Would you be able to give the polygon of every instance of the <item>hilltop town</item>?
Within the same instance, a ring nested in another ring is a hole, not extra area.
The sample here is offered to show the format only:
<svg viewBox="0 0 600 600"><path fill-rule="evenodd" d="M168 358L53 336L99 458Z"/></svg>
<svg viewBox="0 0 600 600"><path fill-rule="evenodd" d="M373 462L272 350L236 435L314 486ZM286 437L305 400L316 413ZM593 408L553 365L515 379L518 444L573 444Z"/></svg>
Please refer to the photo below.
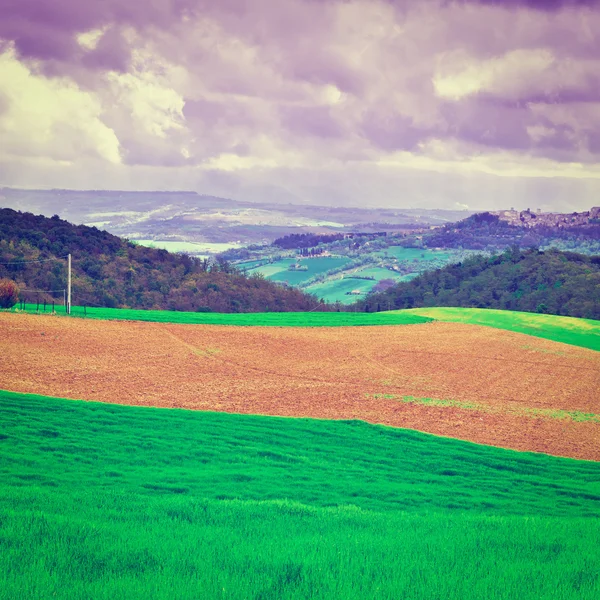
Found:
<svg viewBox="0 0 600 600"><path fill-rule="evenodd" d="M529 208L524 211L518 211L513 208L509 210L491 212L491 214L498 216L500 220L504 221L511 225L529 228L542 226L562 228L578 226L592 225L600 223L600 207L593 207L588 211L579 213L575 212L571 213L545 213L538 209L532 212Z"/></svg>

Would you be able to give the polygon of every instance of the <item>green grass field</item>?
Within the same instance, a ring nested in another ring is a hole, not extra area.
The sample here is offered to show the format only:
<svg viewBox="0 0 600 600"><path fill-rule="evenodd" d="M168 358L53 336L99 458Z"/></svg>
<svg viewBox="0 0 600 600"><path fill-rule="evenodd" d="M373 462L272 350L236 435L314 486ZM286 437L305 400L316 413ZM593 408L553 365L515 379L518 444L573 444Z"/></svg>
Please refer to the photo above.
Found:
<svg viewBox="0 0 600 600"><path fill-rule="evenodd" d="M562 316L500 310L471 308L424 308L396 311L390 312L400 314L411 314L430 317L439 321L468 323L504 329L600 351L600 321Z"/></svg>
<svg viewBox="0 0 600 600"><path fill-rule="evenodd" d="M391 246L377 253L383 257L387 252L388 256L392 256L401 261L410 261L427 262L437 260L448 261L452 255L451 251L443 250L445 251L415 248L407 248L399 246Z"/></svg>
<svg viewBox="0 0 600 600"><path fill-rule="evenodd" d="M129 320L191 324L233 325L242 326L279 326L308 327L341 326L396 325L424 323L433 319L412 314L392 312L384 313L321 312L283 313L202 313L156 310L144 310L88 307L72 306L71 316L108 320ZM37 304L26 304L24 312L37 314ZM65 317L64 307L57 307L58 317ZM41 307L40 314L45 314ZM46 315L51 311L49 306ZM21 309L13 308L13 312Z"/></svg>
<svg viewBox="0 0 600 600"><path fill-rule="evenodd" d="M342 304L351 304L356 301L359 296L353 295L349 295L346 293L355 290L359 290L365 294L371 291L380 279L392 279L396 281L405 281L414 278L417 274L402 275L381 267L366 267L357 271L351 275L347 275L343 278L331 280L309 286L303 290L325 300L325 302L332 303L339 302ZM353 275L360 277L374 277L374 280L365 280L351 277Z"/></svg>
<svg viewBox="0 0 600 600"><path fill-rule="evenodd" d="M288 326L299 327L397 325L422 323L434 320L475 324L508 330L600 351L600 321L531 313L471 308L424 308L372 313L333 312L285 313L198 313L169 311L101 308L86 308L85 318L199 324L251 326ZM72 306L72 316L84 318L84 307ZM26 313L37 313L37 304L28 304L25 308ZM64 317L64 308L59 306L57 314ZM362 280L345 280L360 284Z"/></svg>
<svg viewBox="0 0 600 600"><path fill-rule="evenodd" d="M600 596L600 464L517 452L352 421L336 422L127 407L0 392L0 598L112 599L366 599L594 600Z"/></svg>
<svg viewBox="0 0 600 600"><path fill-rule="evenodd" d="M292 258L282 259L271 264L248 270L249 273L256 272L262 273L266 278L274 281L285 282L291 285L297 285L319 274L342 266L351 260L344 257L319 257L315 258L307 258L299 260L301 265L309 268L305 271L289 271L288 267L298 261Z"/></svg>
<svg viewBox="0 0 600 600"><path fill-rule="evenodd" d="M329 280L325 282L312 285L305 288L304 291L308 292L329 303L334 303L338 301L342 304L348 305L353 303L362 296L348 295L345 293L354 290L359 290L365 294L370 292L377 282L383 279L392 279L397 282L402 281L408 281L419 275L416 273L412 273L405 275L401 275L390 270L379 267L369 267L359 270L353 274L359 277L374 277L374 280L363 280L347 275L342 279Z"/></svg>
<svg viewBox="0 0 600 600"><path fill-rule="evenodd" d="M351 304L362 296L350 295L346 293L356 290L366 293L376 284L376 281L354 279L346 277L320 283L307 287L304 291L308 292L329 303L334 303L338 301L342 304Z"/></svg>
<svg viewBox="0 0 600 600"><path fill-rule="evenodd" d="M366 267L356 272L355 275L367 277L374 277L375 281L372 282L375 283L382 279L393 279L397 281L402 279L402 275L398 273L382 267L377 267L369 266L371 267Z"/></svg>

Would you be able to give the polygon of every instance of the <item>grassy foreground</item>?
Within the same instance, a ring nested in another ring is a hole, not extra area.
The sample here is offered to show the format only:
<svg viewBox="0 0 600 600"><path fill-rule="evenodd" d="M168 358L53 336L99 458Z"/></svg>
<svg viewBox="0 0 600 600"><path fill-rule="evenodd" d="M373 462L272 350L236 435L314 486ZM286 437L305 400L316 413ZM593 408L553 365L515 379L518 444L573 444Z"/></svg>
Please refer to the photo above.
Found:
<svg viewBox="0 0 600 600"><path fill-rule="evenodd" d="M309 327L392 325L412 324L430 322L432 318L417 315L406 312L355 313L347 312L305 312L239 313L212 313L159 310L145 310L110 308L94 308L77 306L72 306L71 316L107 320L129 320L173 323L250 326ZM26 304L24 312L37 313L37 304ZM65 316L64 307L59 307L56 315ZM52 310L48 306L47 315ZM43 308L39 310L43 315Z"/></svg>
<svg viewBox="0 0 600 600"><path fill-rule="evenodd" d="M388 314L408 314L429 317L439 321L467 323L486 326L513 331L564 343L580 346L600 351L600 321L588 319L551 315L490 309L468 308L452 308L440 307L438 308L423 308L392 311Z"/></svg>
<svg viewBox="0 0 600 600"><path fill-rule="evenodd" d="M511 451L353 421L341 422L234 415L107 405L0 392L0 598L129 599L133 598L336 599L595 599L600 597L600 521L600 464Z"/></svg>

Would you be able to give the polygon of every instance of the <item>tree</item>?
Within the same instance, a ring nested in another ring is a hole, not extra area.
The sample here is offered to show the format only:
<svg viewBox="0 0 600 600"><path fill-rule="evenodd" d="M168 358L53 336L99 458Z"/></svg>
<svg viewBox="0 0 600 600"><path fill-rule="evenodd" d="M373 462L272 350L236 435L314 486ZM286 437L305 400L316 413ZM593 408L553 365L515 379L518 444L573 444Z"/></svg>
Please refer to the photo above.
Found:
<svg viewBox="0 0 600 600"><path fill-rule="evenodd" d="M6 278L2 278L0 281L0 308L10 308L14 306L18 301L19 289L17 285L13 280Z"/></svg>

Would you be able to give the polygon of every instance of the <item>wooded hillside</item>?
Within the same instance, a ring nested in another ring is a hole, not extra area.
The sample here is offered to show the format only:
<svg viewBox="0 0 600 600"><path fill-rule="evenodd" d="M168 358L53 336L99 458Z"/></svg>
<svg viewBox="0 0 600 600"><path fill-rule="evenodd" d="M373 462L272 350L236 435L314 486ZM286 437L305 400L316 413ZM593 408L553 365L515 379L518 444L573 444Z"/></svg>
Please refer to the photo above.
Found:
<svg viewBox="0 0 600 600"><path fill-rule="evenodd" d="M477 255L461 263L450 265L438 270L425 273L409 282L402 282L383 292L370 295L359 303L360 309L368 311L420 307L446 306L491 308L600 319L600 256L589 256L551 249L544 252L535 249L521 250L515 247L493 256Z"/></svg>
<svg viewBox="0 0 600 600"><path fill-rule="evenodd" d="M72 253L73 267L73 304L94 306L195 311L248 312L312 310L321 306L315 298L295 289L282 287L257 275L248 277L236 271L226 262L201 260L182 254L172 254L165 250L143 247L92 227L74 225L55 216L49 218L7 209L0 209L0 276L15 280L22 289L54 291L45 295L46 299L61 297L60 291L66 287L66 260L52 260ZM26 293L31 300L40 294Z"/></svg>

